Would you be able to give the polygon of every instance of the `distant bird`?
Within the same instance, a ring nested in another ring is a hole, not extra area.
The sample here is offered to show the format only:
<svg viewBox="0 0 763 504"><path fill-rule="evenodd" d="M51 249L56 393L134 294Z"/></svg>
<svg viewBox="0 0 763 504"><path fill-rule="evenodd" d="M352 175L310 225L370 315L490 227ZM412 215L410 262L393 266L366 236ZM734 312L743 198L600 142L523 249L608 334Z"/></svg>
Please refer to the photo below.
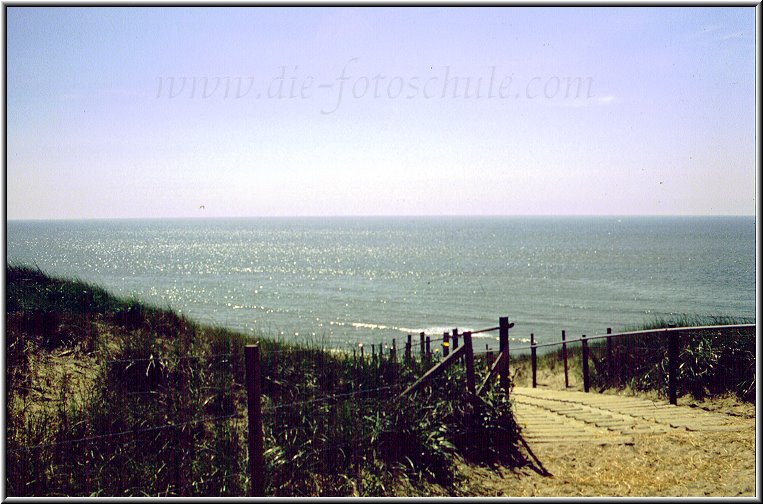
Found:
<svg viewBox="0 0 763 504"><path fill-rule="evenodd" d="M200 205L199 208L200 210L204 210L205 209L205 205Z"/></svg>

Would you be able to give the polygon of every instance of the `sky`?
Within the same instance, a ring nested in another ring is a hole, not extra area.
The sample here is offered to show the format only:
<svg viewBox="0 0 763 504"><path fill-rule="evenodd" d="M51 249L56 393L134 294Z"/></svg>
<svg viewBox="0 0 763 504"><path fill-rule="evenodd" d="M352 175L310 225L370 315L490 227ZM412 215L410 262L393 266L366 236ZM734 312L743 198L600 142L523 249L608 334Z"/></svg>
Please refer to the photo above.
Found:
<svg viewBox="0 0 763 504"><path fill-rule="evenodd" d="M157 8L61 8L7 7L7 152L7 219L154 218L181 217L382 215L754 215L756 207L755 132L755 7L713 8L524 8L359 8Z"/></svg>

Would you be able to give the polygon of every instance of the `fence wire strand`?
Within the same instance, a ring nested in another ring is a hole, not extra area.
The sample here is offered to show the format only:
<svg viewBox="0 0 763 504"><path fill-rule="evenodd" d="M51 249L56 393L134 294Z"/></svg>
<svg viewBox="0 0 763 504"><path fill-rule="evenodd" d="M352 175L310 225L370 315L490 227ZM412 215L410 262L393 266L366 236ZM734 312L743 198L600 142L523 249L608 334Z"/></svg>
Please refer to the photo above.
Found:
<svg viewBox="0 0 763 504"><path fill-rule="evenodd" d="M236 414L218 416L194 419L189 421L145 428L126 430L114 433L110 433L82 438L73 439L60 441L52 443L41 444L30 446L22 446L14 448L6 448L10 451L28 451L45 448L50 448L65 445L129 435L136 435L145 433L170 429L176 429L209 421L209 422L240 418L242 418Z"/></svg>
<svg viewBox="0 0 763 504"><path fill-rule="evenodd" d="M222 358L220 357L230 358L236 354L231 353L225 354L216 354L208 356L183 356L175 357L171 356L167 357L153 357L139 358L117 359L109 359L104 362L108 364L123 363L146 362L174 362L188 360L198 360L203 359L208 361L211 359ZM225 359L219 362L227 362Z"/></svg>
<svg viewBox="0 0 763 504"><path fill-rule="evenodd" d="M390 385L388 386L380 387L372 389L367 389L344 393L327 395L312 399L301 401L297 401L286 403L278 403L267 407L266 410L274 410L287 408L300 405L312 404L316 403L333 401L342 398L348 398L356 396L384 390L400 389L400 385Z"/></svg>

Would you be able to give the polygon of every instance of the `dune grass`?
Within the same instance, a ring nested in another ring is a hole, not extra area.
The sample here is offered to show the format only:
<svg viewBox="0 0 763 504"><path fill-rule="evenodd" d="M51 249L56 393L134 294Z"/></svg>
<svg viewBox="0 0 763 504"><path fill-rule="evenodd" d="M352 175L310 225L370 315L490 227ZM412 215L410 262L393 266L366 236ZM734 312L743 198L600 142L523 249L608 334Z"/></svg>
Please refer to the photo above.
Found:
<svg viewBox="0 0 763 504"><path fill-rule="evenodd" d="M249 492L244 346L255 339L221 328L203 326L173 312L116 296L84 281L50 277L40 270L19 265L7 265L6 400L7 492L9 496L245 496ZM510 403L495 386L481 402L466 398L464 369L457 365L427 390L405 401L394 400L400 389L413 382L422 371L420 363L394 364L386 358L354 358L351 354L332 351L317 341L296 344L258 337L262 357L266 495L458 495L466 490L454 464L457 458L516 466L526 462L516 443L519 430L513 418Z"/></svg>
<svg viewBox="0 0 763 504"><path fill-rule="evenodd" d="M483 401L472 401L465 392L465 368L456 366L416 396L398 401L397 394L425 371L419 361L398 361L332 350L319 339L297 343L262 337L256 339L227 329L200 325L172 311L109 294L106 290L79 280L54 278L35 268L9 264L6 271L6 399L7 493L11 496L246 496L249 490L244 345L257 341L261 347L266 496L374 496L469 495L469 484L457 470L458 460L515 467L529 463L517 443L520 431L513 418L511 403L497 387L490 388ZM731 334L721 331L682 336L680 392L700 396L732 391L744 399L754 400L755 337L749 333ZM592 383L595 388L665 389L665 348L660 338L638 337L617 347L622 364L616 377L608 372L605 342L592 343ZM684 316L668 320L656 319L633 329L748 322L724 317ZM560 352L539 356L539 365L561 370ZM573 373L579 373L579 347L569 347ZM477 362L478 382L487 370L485 362ZM523 367L529 357L512 358L512 366Z"/></svg>

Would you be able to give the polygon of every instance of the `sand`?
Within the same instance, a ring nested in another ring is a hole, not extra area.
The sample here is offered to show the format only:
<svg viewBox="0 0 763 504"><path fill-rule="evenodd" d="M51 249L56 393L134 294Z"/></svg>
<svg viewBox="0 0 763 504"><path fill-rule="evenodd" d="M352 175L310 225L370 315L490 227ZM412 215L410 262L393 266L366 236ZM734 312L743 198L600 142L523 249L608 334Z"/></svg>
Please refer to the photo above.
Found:
<svg viewBox="0 0 763 504"><path fill-rule="evenodd" d="M719 497L756 496L755 451L755 405L738 401L733 395L698 402L689 397L681 397L671 417L649 424L663 428L627 433L628 440L619 443L606 441L625 435L622 429L612 429L597 439L586 436L568 439L563 442L536 442L528 436L528 446L539 462L534 466L512 471L504 468L493 470L462 463L459 468L470 480L468 495L490 496L545 497L587 496L670 497ZM627 391L607 391L603 394L593 392L592 400L599 400L600 404L617 403L616 395L628 397L633 402L652 402L658 407L673 408L655 394L638 394ZM564 389L563 374L560 382L558 373L543 373L539 378L539 390ZM695 427L692 431L681 425L696 426L692 419L710 418L704 430ZM570 432L569 423L579 421L565 416L566 425L558 435ZM578 411L570 415L585 419L588 412ZM545 434L552 435L553 423L547 423ZM518 383L529 387L529 380L519 377ZM689 418L683 423L672 418ZM722 424L723 428L712 428Z"/></svg>

